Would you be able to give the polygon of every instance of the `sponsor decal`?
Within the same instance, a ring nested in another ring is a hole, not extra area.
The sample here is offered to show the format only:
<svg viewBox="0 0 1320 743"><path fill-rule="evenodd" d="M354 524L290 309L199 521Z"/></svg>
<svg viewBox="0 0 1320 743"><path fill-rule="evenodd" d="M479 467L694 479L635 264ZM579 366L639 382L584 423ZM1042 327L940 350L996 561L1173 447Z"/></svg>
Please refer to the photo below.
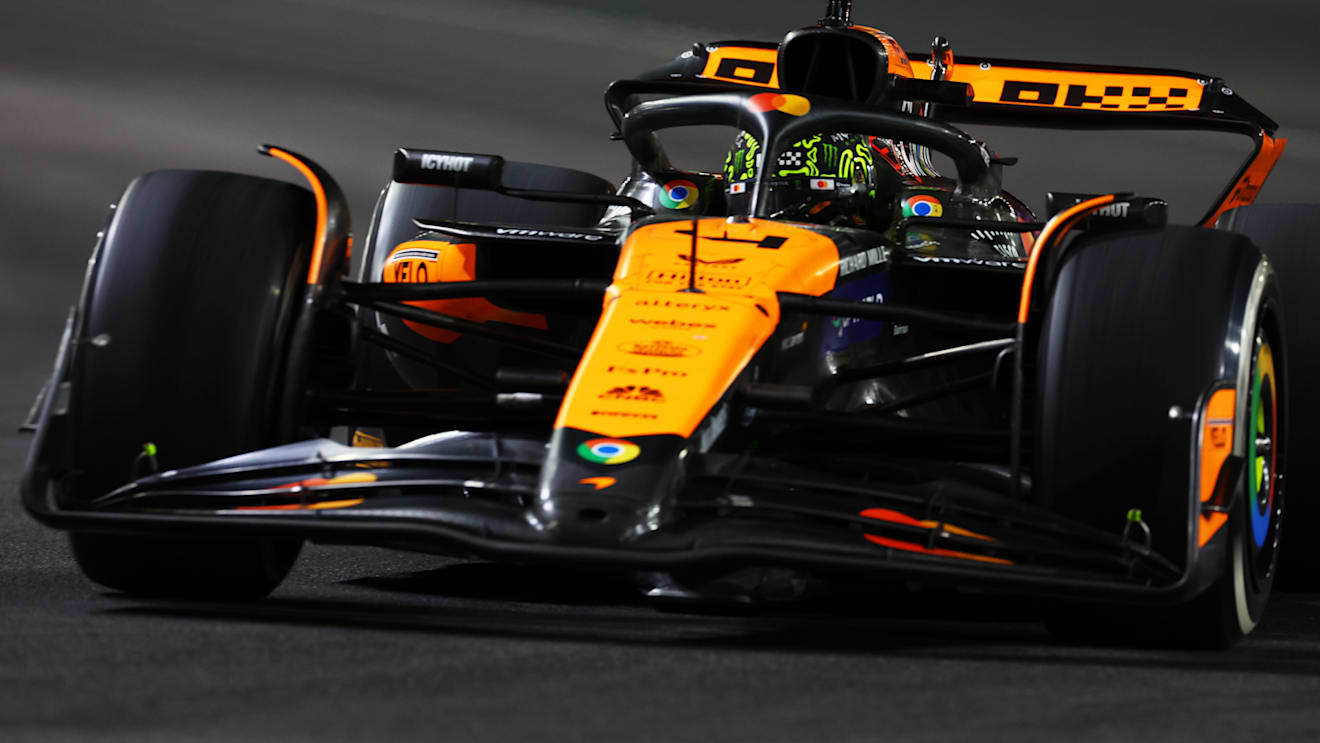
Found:
<svg viewBox="0 0 1320 743"><path fill-rule="evenodd" d="M721 276L714 276L698 273L696 285L720 289L739 289L747 287L751 282L751 277ZM687 285L689 281L689 271L650 271L646 277L649 283L665 286Z"/></svg>
<svg viewBox="0 0 1320 743"><path fill-rule="evenodd" d="M934 256L912 255L911 259L920 263L931 263L982 266L987 267L1025 269L1027 262L1018 260L1010 261L973 258L964 258L944 256Z"/></svg>
<svg viewBox="0 0 1320 743"><path fill-rule="evenodd" d="M387 259L382 269L382 277L386 282L401 283L428 283L439 278L441 274L440 251L416 248L397 249Z"/></svg>
<svg viewBox="0 0 1320 743"><path fill-rule="evenodd" d="M589 414L594 417L608 417L634 419L649 420L658 420L659 416L655 414L620 411L606 411L594 410Z"/></svg>
<svg viewBox="0 0 1320 743"><path fill-rule="evenodd" d="M700 355L700 350L693 347L664 340L656 340L643 342L632 342L623 344L618 347L620 351L635 355L674 358L690 357Z"/></svg>
<svg viewBox="0 0 1320 743"><path fill-rule="evenodd" d="M806 98L798 95L774 93L763 93L752 97L749 101L750 105L755 109L762 112L777 111L794 116L803 116L810 112L812 103Z"/></svg>
<svg viewBox="0 0 1320 743"><path fill-rule="evenodd" d="M685 378L689 376L687 372L681 371L664 369L656 367L650 366L631 367L618 365L611 365L606 370L607 373L619 374L626 374L642 376L654 376L664 378Z"/></svg>
<svg viewBox="0 0 1320 743"><path fill-rule="evenodd" d="M839 265L839 275L844 276L884 263L885 255L882 248L870 248L859 253L840 258Z"/></svg>
<svg viewBox="0 0 1320 743"><path fill-rule="evenodd" d="M834 317L831 322L834 328L838 329L838 336L843 337L845 330L850 327L864 323L873 322L861 318L849 317ZM859 301L865 303L875 303L880 304L884 303L884 298L883 294L878 293L861 298Z"/></svg>
<svg viewBox="0 0 1320 743"><path fill-rule="evenodd" d="M780 351L786 351L804 344L806 335L805 332L799 332L782 340L780 346Z"/></svg>
<svg viewBox="0 0 1320 743"><path fill-rule="evenodd" d="M662 392L655 388L643 385L627 385L625 386L617 386L598 396L601 399L619 401L658 403L665 403L665 398Z"/></svg>
<svg viewBox="0 0 1320 743"><path fill-rule="evenodd" d="M496 228L495 235L537 238L546 238L570 240L579 240L593 242L598 242L608 239L604 235L529 229L507 228Z"/></svg>
<svg viewBox="0 0 1320 743"><path fill-rule="evenodd" d="M944 210L943 204L936 198L926 195L918 195L906 199L902 205L903 217L939 218L943 216Z"/></svg>
<svg viewBox="0 0 1320 743"><path fill-rule="evenodd" d="M1186 110L1194 107L1191 87L1176 87L1182 80L1170 81L1161 87L1149 83L1159 82L1150 77L1137 84L1109 84L1122 81L1111 77L1101 84L1069 84L1065 88L1059 84L1041 81L1005 80L999 103L1107 110L1152 111Z"/></svg>
<svg viewBox="0 0 1320 743"><path fill-rule="evenodd" d="M868 343L884 335L889 329L889 323L877 320L838 316L827 317L830 326L824 327L820 337L822 352L845 352L860 344ZM889 273L877 272L839 286L829 297L835 299L871 304L883 304L891 286Z"/></svg>
<svg viewBox="0 0 1320 743"><path fill-rule="evenodd" d="M835 191L836 185L833 179L814 178L809 181L810 190L819 191Z"/></svg>
<svg viewBox="0 0 1320 743"><path fill-rule="evenodd" d="M592 486L597 491L609 488L616 484L616 478L610 477L592 477L579 480L577 484Z"/></svg>
<svg viewBox="0 0 1320 743"><path fill-rule="evenodd" d="M475 161L474 157L469 156L434 154L422 154L421 159L421 169L464 173L468 172Z"/></svg>
<svg viewBox="0 0 1320 743"><path fill-rule="evenodd" d="M736 182L729 185L727 192L732 195L737 195L746 193L748 189L748 186L746 182Z"/></svg>
<svg viewBox="0 0 1320 743"><path fill-rule="evenodd" d="M1100 208L1094 212L1095 216L1114 218L1127 218L1131 207L1130 202L1116 202Z"/></svg>
<svg viewBox="0 0 1320 743"><path fill-rule="evenodd" d="M422 249L405 249L394 253L388 258L386 266L401 261L412 260L436 261L440 255L438 251Z"/></svg>
<svg viewBox="0 0 1320 743"><path fill-rule="evenodd" d="M621 439L601 438L587 441L580 445L577 450L578 455L587 461L599 464L612 465L623 464L634 460L640 455L641 451L640 447L630 441Z"/></svg>
<svg viewBox="0 0 1320 743"><path fill-rule="evenodd" d="M688 209L698 202L699 190L693 182L685 180L676 180L665 184L662 188L659 195L659 201L664 208L678 210Z"/></svg>
<svg viewBox="0 0 1320 743"><path fill-rule="evenodd" d="M713 330L718 328L718 324L702 322L692 322L679 320L646 318L630 318L629 323L636 325L642 325L647 327L668 329L685 331L706 329Z"/></svg>
<svg viewBox="0 0 1320 743"><path fill-rule="evenodd" d="M692 310L707 312L726 312L731 310L733 306L707 302L663 299L641 299L634 304L639 307L648 307L669 309Z"/></svg>

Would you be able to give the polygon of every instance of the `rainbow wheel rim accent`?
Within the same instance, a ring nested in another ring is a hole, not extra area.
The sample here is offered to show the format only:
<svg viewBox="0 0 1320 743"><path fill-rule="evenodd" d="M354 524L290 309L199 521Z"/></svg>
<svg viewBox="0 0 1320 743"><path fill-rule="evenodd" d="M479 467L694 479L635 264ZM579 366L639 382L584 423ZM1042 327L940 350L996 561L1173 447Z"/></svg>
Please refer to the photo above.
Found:
<svg viewBox="0 0 1320 743"><path fill-rule="evenodd" d="M1257 337L1253 370L1248 424L1247 451L1248 504L1253 542L1257 550L1266 550L1272 546L1271 536L1274 531L1278 474L1277 463L1278 419L1277 378L1271 344L1262 336Z"/></svg>
<svg viewBox="0 0 1320 743"><path fill-rule="evenodd" d="M697 203L699 196L699 190L693 182L685 180L679 180L666 183L660 193L659 198L661 205L668 209L687 209Z"/></svg>
<svg viewBox="0 0 1320 743"><path fill-rule="evenodd" d="M618 465L632 461L640 455L641 451L640 447L630 441L619 439L600 438L587 441L578 447L577 452L580 457L590 462L607 465Z"/></svg>

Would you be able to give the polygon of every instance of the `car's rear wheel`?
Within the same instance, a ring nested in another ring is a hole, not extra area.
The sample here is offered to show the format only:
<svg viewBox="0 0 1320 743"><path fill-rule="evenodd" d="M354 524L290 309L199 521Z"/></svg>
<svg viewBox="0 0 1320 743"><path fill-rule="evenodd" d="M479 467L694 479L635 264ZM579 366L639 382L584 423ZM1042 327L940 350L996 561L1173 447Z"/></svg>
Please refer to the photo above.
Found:
<svg viewBox="0 0 1320 743"><path fill-rule="evenodd" d="M63 483L63 497L85 504L147 472L153 458L140 456L149 443L161 471L189 466L277 444L277 402L294 310L306 272L315 221L314 201L306 190L284 182L219 172L165 171L142 175L127 188L106 230L84 289L78 335L91 341L76 346L70 373L70 426L73 470ZM301 546L298 540L220 538L158 534L72 533L73 553L84 573L95 582L121 591L165 596L257 597L272 591L289 571Z"/></svg>
<svg viewBox="0 0 1320 743"><path fill-rule="evenodd" d="M1184 601L1174 606L1072 605L1059 607L1048 623L1056 634L1073 641L1207 648L1226 648L1251 631L1264 613L1278 565L1288 407L1281 303L1273 271L1250 241L1241 236L1194 228L1169 228L1157 231L1083 238L1059 269L1057 286L1044 317L1039 360L1034 498L1062 514L1131 540L1146 541L1145 528L1123 527L1131 518L1149 529L1149 548L1190 573ZM1220 471L1212 465L1202 474L1201 415L1208 415L1211 392L1235 389L1232 419L1243 464L1228 488L1227 519L1210 517L1203 483L1213 486Z"/></svg>

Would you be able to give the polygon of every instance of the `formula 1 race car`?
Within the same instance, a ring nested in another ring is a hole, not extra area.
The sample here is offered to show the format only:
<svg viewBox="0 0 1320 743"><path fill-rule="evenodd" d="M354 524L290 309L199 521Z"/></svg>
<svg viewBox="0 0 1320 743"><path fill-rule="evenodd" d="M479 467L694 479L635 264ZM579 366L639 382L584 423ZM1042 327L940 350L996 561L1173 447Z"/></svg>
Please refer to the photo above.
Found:
<svg viewBox="0 0 1320 743"><path fill-rule="evenodd" d="M852 23L850 2L833 1L824 19L775 43L702 43L654 72L609 86L606 107L634 165L622 187L585 172L444 150L400 149L367 231L358 280L347 279L351 242L347 204L335 181L309 158L275 145L260 150L293 166L311 188L244 175L194 171L151 172L131 182L101 232L50 379L28 422L36 434L22 486L25 507L44 524L69 531L78 565L100 585L155 596L261 597L283 580L305 539L629 573L656 600L749 603L790 601L833 586L879 590L898 583L985 589L1046 600L1052 628L1080 637L1124 627L1164 643L1223 648L1254 628L1279 570L1290 419L1309 403L1289 378L1308 375L1312 330L1285 322L1285 311L1310 313L1303 236L1320 230L1314 207L1249 207L1283 149L1276 124L1214 77L1183 72L956 57L942 38L927 56L906 53L887 33ZM1002 187L1006 159L954 124L1095 129L1209 130L1245 134L1255 145L1248 160L1198 225L1169 225L1165 200L1133 194L1052 193L1043 219ZM660 139L673 128L726 126L735 144L716 173L677 169ZM954 166L939 174L932 151Z"/></svg>

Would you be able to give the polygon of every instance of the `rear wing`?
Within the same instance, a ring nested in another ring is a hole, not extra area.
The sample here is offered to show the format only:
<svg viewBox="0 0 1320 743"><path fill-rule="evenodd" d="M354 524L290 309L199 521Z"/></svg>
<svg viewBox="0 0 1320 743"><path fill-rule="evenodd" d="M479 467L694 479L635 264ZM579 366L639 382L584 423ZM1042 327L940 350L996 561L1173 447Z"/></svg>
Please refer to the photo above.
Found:
<svg viewBox="0 0 1320 743"><path fill-rule="evenodd" d="M955 59L948 55L943 81L968 85L971 95L967 105L951 105L943 99L931 115L946 122L1042 128L1092 129L1202 130L1235 133L1253 138L1254 150L1200 223L1210 227L1228 210L1252 203L1286 146L1286 140L1275 136L1279 125L1236 93L1222 79L1184 71L1135 67L1099 66L969 57ZM673 62L642 77L648 80L704 80L743 87L778 88L778 43L733 41L696 45ZM908 54L912 75L917 80L933 80L934 65L915 54Z"/></svg>

